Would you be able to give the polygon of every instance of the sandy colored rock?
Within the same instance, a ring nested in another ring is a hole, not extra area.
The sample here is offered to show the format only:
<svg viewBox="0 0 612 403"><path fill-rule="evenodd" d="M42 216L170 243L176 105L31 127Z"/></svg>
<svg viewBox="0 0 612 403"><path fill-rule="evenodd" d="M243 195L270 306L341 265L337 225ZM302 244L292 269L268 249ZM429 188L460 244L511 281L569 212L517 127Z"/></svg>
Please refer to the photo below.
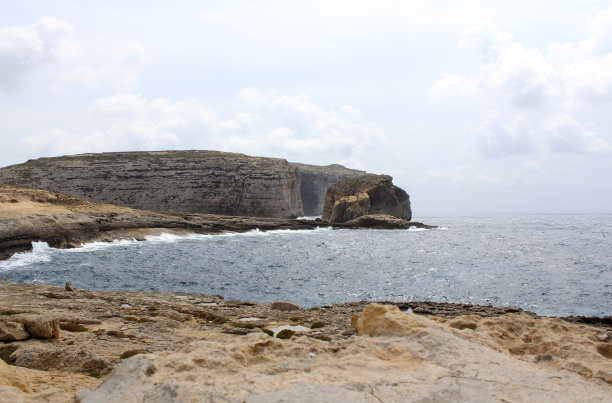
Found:
<svg viewBox="0 0 612 403"><path fill-rule="evenodd" d="M278 301L270 304L271 309L273 309L283 311L291 311L300 310L299 306L293 303L285 301Z"/></svg>
<svg viewBox="0 0 612 403"><path fill-rule="evenodd" d="M0 318L0 341L5 342L24 340L28 338L29 336L24 327L23 323L12 321L6 318Z"/></svg>
<svg viewBox="0 0 612 403"><path fill-rule="evenodd" d="M74 393L78 390L83 388L96 386L100 383L99 379L83 375L60 371L41 371L8 365L0 359L0 403L29 402L74 402Z"/></svg>
<svg viewBox="0 0 612 403"><path fill-rule="evenodd" d="M524 314L509 314L504 316L486 318L475 315L463 316L449 322L449 326L458 329L466 329L455 332L462 337L489 346L497 350L505 352L523 360L541 363L553 367L578 373L584 376L600 378L612 385L612 359L606 355L606 351L611 345L612 337L608 332L600 331L589 326L572 324L558 318L537 318Z"/></svg>
<svg viewBox="0 0 612 403"><path fill-rule="evenodd" d="M77 392L77 400L83 402L120 402L128 400L189 401L301 402L312 401L398 402L513 401L606 401L612 398L612 387L600 380L516 359L511 356L460 337L448 328L430 320L413 321L410 314L375 307L364 312L364 324L376 322L375 329L402 329L403 336L354 337L329 343L305 337L288 340L278 340L262 334L252 334L239 338L195 342L180 351L137 356L121 363L98 388Z"/></svg>
<svg viewBox="0 0 612 403"><path fill-rule="evenodd" d="M354 401L503 401L608 401L612 392L608 377L612 364L606 356L612 335L612 329L568 323L560 319L540 318L516 308L425 302L386 303L371 306L366 302L355 302L290 311L272 310L271 305L225 300L221 297L194 293L149 293L79 290L67 292L61 287L0 282L0 310L20 311L36 312L64 323L86 324L86 330L63 330L59 338L50 341L32 339L11 343L18 347L15 356L23 366L28 357L57 365L48 372L7 365L17 381L24 370L48 376L35 381L27 375L25 385L39 385L23 394L25 401L45 401L37 394L48 388L60 388L73 394L76 390L68 381L91 380L88 391L78 393L82 399L106 396L94 388L101 379L85 376L91 373L109 380L121 398L140 399L144 396L155 396L164 401L212 400L217 401L341 401L347 399ZM286 340L275 339L263 331L284 326L302 326L310 330ZM145 375L135 378L103 374L114 368L118 370L134 358ZM349 326L354 315L361 321L363 334L395 334L379 336L360 336ZM88 358L103 360L109 366L99 371L86 365ZM325 323L324 328L310 328L316 322ZM47 296L63 294L71 297L60 299ZM409 309L423 314L409 314L403 311ZM531 342L527 344L526 332L530 332Z"/></svg>
<svg viewBox="0 0 612 403"><path fill-rule="evenodd" d="M101 358L95 356L83 349L76 349L70 346L58 346L39 345L26 348L21 348L15 351L10 357L15 360L16 366L47 371L53 369L90 374L100 375L108 372L109 362Z"/></svg>
<svg viewBox="0 0 612 403"><path fill-rule="evenodd" d="M12 319L23 324L25 329L31 337L42 339L58 338L60 334L59 320L50 318L40 315L32 315L20 314L12 316Z"/></svg>
<svg viewBox="0 0 612 403"><path fill-rule="evenodd" d="M391 305L373 304L367 305L362 314L357 320L357 330L359 335L378 336L399 336L408 335L414 333L415 329L440 327L438 323L417 315L401 312L398 307Z"/></svg>

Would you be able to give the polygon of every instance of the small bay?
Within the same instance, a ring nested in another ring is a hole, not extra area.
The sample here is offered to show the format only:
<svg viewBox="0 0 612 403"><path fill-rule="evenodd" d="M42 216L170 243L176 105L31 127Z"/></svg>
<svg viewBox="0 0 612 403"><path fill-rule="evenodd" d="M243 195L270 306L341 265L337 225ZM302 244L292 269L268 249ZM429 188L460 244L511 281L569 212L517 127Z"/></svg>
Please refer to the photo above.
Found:
<svg viewBox="0 0 612 403"><path fill-rule="evenodd" d="M69 280L75 287L97 290L178 291L223 295L227 298L261 302L287 300L305 307L360 300L383 300L400 301L423 300L516 306L544 315L576 315L603 316L612 314L612 215L479 215L418 217L418 221L441 226L432 230L332 230L323 227L317 230L253 232L239 234L178 236L162 235L143 242L131 241L89 244L82 248L66 250L51 249L40 243L36 244L33 252L20 254L0 263L0 280L62 285Z"/></svg>

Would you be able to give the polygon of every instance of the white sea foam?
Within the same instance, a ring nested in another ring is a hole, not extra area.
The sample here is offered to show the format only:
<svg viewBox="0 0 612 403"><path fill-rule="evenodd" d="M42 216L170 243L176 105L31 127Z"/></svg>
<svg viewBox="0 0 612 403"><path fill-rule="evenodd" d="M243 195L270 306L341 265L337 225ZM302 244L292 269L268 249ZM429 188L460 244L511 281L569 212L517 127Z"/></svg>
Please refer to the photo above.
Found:
<svg viewBox="0 0 612 403"><path fill-rule="evenodd" d="M229 237L240 236L253 237L270 236L276 234L295 234L299 233L314 234L331 230L333 227L318 227L314 229L295 230L287 229L264 231L257 229L245 232L229 232L218 234L207 234L187 233L183 234L167 233L164 232L158 235L151 235L145 236L145 241L155 243L173 243L183 240L208 240L217 237ZM49 246L46 242L32 242L32 251L22 252L17 253L8 259L0 262L0 272L7 271L37 263L42 263L51 261L51 254L54 249ZM60 253L85 253L123 246L135 245L142 241L123 239L110 242L93 242L81 244L80 247L68 249L62 249Z"/></svg>
<svg viewBox="0 0 612 403"><path fill-rule="evenodd" d="M303 216L297 217L297 219L304 220L314 220L319 219L323 216L319 215L316 215L318 216Z"/></svg>
<svg viewBox="0 0 612 403"><path fill-rule="evenodd" d="M328 231L334 229L331 227L318 227L314 229L303 229L299 230L287 229L283 229L263 231L257 228L256 229L244 232L228 232L212 236L219 237L229 237L240 236L249 237L268 236L276 234L313 234L325 231Z"/></svg>
<svg viewBox="0 0 612 403"><path fill-rule="evenodd" d="M50 254L52 250L46 242L32 242L32 251L16 253L8 259L0 262L0 272L7 271L17 268L37 263L43 263L51 260Z"/></svg>
<svg viewBox="0 0 612 403"><path fill-rule="evenodd" d="M125 239L123 240L115 240L111 242L93 242L81 244L81 246L77 248L65 249L64 252L69 253L79 253L96 251L119 246L124 246L137 244L138 241L134 239L130 240Z"/></svg>
<svg viewBox="0 0 612 403"><path fill-rule="evenodd" d="M145 240L150 242L154 242L173 243L181 240L192 239L209 239L213 237L213 235L192 233L177 234L171 233L167 233L163 232L158 235L149 235L145 236Z"/></svg>

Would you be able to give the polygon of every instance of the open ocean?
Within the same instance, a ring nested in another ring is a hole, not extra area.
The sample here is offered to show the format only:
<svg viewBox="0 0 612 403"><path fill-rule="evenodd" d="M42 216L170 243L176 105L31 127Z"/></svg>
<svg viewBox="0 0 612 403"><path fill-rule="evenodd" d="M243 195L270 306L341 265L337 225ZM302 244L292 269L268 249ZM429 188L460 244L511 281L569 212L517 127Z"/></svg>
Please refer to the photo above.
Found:
<svg viewBox="0 0 612 403"><path fill-rule="evenodd" d="M400 301L423 300L516 306L544 315L564 315L612 316L612 215L468 215L418 217L418 221L442 227L434 230L332 230L324 227L317 230L253 232L239 234L178 236L164 234L145 241L119 241L112 243L93 243L78 249L65 250L53 249L42 243L35 243L33 252L18 254L0 264L0 280L60 285L69 280L75 287L96 290L174 291L221 294L227 299L238 299L256 302L291 301L304 307L362 300L385 300Z"/></svg>

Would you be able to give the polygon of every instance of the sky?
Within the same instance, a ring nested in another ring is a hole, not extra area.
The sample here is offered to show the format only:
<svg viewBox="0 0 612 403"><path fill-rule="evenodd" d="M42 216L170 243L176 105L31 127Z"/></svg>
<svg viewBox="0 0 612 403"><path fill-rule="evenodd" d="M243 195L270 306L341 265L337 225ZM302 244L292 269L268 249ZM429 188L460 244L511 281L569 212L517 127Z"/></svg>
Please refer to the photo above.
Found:
<svg viewBox="0 0 612 403"><path fill-rule="evenodd" d="M415 218L434 213L612 213L612 1L550 1L546 0L440 1L156 1L0 0L0 167L35 158L94 152L198 149L228 151L322 165L334 163L394 176L394 183L410 193Z"/></svg>

